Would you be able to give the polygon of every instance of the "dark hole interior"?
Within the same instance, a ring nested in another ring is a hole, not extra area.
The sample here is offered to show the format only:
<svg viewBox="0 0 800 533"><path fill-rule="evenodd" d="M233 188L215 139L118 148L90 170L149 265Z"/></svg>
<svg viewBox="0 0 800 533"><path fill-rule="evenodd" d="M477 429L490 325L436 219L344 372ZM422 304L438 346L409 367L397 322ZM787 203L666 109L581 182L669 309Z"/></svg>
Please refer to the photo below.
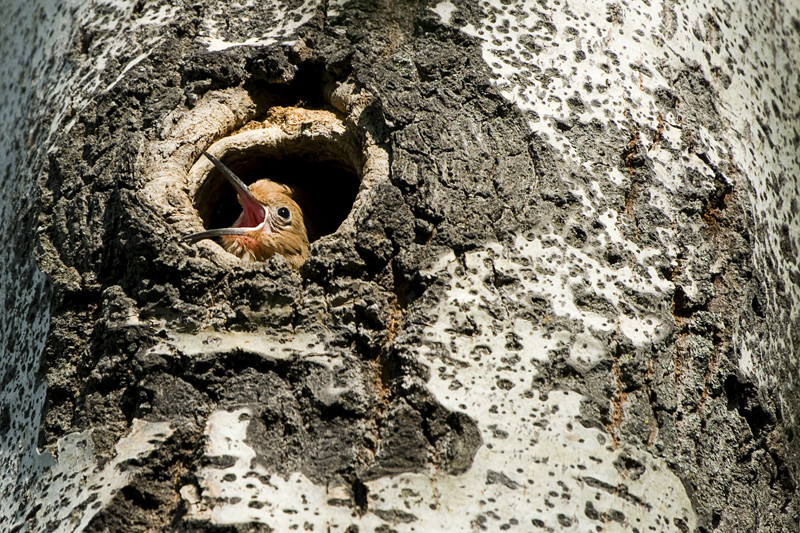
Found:
<svg viewBox="0 0 800 533"><path fill-rule="evenodd" d="M259 155L250 156L245 154L223 157L221 161L245 183L250 184L264 177L294 188L296 201L303 211L310 242L335 231L349 214L359 187L359 176L353 168L333 160L312 160L307 157L295 156L276 158ZM234 189L217 170L213 169L198 189L194 204L207 229L230 227L241 213Z"/></svg>

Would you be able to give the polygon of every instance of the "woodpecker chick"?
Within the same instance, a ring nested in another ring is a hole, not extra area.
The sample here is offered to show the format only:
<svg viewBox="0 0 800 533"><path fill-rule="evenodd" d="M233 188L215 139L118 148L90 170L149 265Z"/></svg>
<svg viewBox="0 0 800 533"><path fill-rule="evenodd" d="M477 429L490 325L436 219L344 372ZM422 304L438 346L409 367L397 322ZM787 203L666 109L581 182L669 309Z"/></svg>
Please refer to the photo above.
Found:
<svg viewBox="0 0 800 533"><path fill-rule="evenodd" d="M220 237L225 250L245 260L252 261L265 261L277 253L283 255L294 268L299 268L307 258L309 243L302 210L292 198L293 192L290 187L265 179L258 180L249 187L219 160L204 151L203 153L227 179L237 192L237 197L242 209L242 213L230 228L213 229L187 236L183 239L190 243L209 238Z"/></svg>

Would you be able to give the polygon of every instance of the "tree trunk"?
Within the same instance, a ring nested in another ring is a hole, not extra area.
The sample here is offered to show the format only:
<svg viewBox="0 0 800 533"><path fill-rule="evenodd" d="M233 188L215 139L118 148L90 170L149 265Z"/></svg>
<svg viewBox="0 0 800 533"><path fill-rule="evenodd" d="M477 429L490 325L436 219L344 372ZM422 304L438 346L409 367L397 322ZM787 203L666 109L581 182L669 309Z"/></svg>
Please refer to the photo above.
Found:
<svg viewBox="0 0 800 533"><path fill-rule="evenodd" d="M3 292L0 427L0 528L4 531L469 531L473 530L800 531L798 430L800 351L800 177L800 9L793 5L653 1L640 3L290 1L223 5L215 1L51 6L13 0L3 14L4 132L0 144L6 159L0 222L9 243L0 253ZM296 187L312 239L309 259L297 271L280 255L255 263L238 259L211 240L190 245L182 236L231 224L239 212L234 193L201 151L213 152L248 184L264 176Z"/></svg>

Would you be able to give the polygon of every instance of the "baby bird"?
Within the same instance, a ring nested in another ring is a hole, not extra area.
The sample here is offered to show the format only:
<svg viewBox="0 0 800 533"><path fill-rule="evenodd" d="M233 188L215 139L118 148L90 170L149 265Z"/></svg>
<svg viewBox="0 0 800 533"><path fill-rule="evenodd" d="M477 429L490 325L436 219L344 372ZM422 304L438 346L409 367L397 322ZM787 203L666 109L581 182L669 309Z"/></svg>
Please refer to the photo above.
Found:
<svg viewBox="0 0 800 533"><path fill-rule="evenodd" d="M276 254L282 254L295 269L299 268L308 257L309 241L302 211L292 197L294 193L290 187L265 179L258 180L249 187L219 160L204 151L203 153L227 179L237 192L242 212L232 227L207 230L184 237L185 242L194 243L205 238L221 237L222 245L227 251L243 259L251 261L264 261Z"/></svg>

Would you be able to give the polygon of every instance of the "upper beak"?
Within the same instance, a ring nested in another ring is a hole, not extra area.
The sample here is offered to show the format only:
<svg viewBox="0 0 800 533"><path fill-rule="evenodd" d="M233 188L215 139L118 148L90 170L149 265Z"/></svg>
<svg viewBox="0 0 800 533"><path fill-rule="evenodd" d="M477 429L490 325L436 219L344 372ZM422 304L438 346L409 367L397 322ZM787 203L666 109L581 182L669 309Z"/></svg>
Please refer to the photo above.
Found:
<svg viewBox="0 0 800 533"><path fill-rule="evenodd" d="M202 154L207 157L236 190L243 212L232 227L213 229L185 236L183 240L193 243L203 239L224 235L247 235L255 230L259 230L265 224L267 213L265 208L251 193L248 187L227 167L223 163L204 150Z"/></svg>

